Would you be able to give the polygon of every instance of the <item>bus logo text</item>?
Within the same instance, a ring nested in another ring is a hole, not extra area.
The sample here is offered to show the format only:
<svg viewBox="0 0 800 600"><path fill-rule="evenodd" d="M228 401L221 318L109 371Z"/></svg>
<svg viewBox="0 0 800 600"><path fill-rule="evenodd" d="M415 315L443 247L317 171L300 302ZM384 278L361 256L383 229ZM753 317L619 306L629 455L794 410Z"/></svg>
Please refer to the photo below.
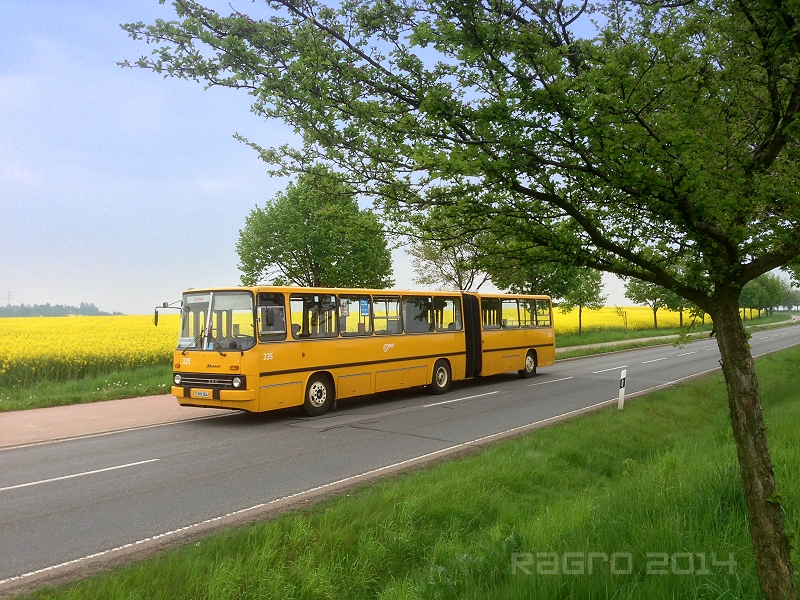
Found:
<svg viewBox="0 0 800 600"><path fill-rule="evenodd" d="M388 352L388 350L393 348L394 346L394 344L384 344L383 349L384 352Z"/></svg>

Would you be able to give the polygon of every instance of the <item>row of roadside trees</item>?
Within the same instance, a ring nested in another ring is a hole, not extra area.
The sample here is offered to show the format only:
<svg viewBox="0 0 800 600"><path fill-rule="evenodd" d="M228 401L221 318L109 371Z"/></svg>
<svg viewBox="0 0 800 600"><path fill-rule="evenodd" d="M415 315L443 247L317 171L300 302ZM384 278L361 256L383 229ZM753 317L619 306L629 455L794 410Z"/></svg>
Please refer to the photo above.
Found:
<svg viewBox="0 0 800 600"><path fill-rule="evenodd" d="M343 175L318 165L261 207L257 207L248 215L237 245L243 284L267 281L277 284L319 287L348 287L385 288L393 286L390 248L383 225L372 211L358 207L356 190ZM503 288L522 293L550 294L563 312L578 310L578 336L582 335L583 310L600 310L605 304L601 271L553 262L539 252L514 253L506 240L496 240L486 234L468 237L466 232L448 230L448 221L442 219L438 228L430 217L418 230L406 225L399 233L411 240L407 247L417 284L438 289L477 290L490 281ZM739 301L741 308L759 314L783 305L789 309L800 304L800 291L778 276L767 272L743 286ZM659 285L631 278L626 284L626 297L634 303L649 307L653 313L653 327L658 330L658 310L665 309L678 312L682 328L685 310L695 317L704 315L700 309L680 295Z"/></svg>

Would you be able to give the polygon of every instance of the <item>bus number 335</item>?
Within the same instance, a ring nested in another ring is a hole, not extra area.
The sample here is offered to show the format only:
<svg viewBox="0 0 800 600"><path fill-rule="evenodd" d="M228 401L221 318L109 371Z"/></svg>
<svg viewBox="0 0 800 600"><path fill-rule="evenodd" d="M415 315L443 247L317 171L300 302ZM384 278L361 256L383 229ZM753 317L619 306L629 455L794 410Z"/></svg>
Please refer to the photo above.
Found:
<svg viewBox="0 0 800 600"><path fill-rule="evenodd" d="M263 353L263 360L267 361L273 359L273 353Z"/></svg>

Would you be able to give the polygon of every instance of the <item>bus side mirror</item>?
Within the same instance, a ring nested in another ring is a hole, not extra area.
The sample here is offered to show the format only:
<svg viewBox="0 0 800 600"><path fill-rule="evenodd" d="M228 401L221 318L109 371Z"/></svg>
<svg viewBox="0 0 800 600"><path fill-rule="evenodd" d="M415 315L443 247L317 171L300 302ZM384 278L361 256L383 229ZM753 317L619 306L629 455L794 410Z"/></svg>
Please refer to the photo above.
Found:
<svg viewBox="0 0 800 600"><path fill-rule="evenodd" d="M157 326L158 324L159 313L158 312L158 307L155 308L154 317L154 325Z"/></svg>

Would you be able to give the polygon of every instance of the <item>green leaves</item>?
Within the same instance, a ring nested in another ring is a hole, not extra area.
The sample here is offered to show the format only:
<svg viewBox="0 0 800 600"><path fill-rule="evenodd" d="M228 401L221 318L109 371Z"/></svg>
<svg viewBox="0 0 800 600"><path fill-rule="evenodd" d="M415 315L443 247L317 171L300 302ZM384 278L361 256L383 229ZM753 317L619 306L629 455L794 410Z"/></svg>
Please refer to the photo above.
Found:
<svg viewBox="0 0 800 600"><path fill-rule="evenodd" d="M749 280L800 255L800 180L796 176L800 106L800 47L796 5L768 5L755 0L710 0L671 7L613 0L582 8L550 3L378 0L350 0L325 8L313 1L277 0L268 4L267 18L258 20L236 13L224 17L193 2L176 3L177 21L124 25L131 36L158 46L137 65L175 76L252 92L256 114L286 121L302 136L302 148L262 149L257 140L248 142L281 172L303 172L321 161L344 173L395 220L411 222L434 206L470 204L470 211L454 210L453 229L471 229L459 215L479 215L492 235L536 247L547 247L561 262L581 264L659 283L699 304L710 302L726 286L741 287ZM603 25L586 27L592 17Z"/></svg>
<svg viewBox="0 0 800 600"><path fill-rule="evenodd" d="M372 211L359 209L354 190L342 176L318 165L261 208L256 207L247 218L237 245L243 284L250 285L269 280L278 285L294 285L314 287L352 287L383 288L393 286L391 256L382 227Z"/></svg>

